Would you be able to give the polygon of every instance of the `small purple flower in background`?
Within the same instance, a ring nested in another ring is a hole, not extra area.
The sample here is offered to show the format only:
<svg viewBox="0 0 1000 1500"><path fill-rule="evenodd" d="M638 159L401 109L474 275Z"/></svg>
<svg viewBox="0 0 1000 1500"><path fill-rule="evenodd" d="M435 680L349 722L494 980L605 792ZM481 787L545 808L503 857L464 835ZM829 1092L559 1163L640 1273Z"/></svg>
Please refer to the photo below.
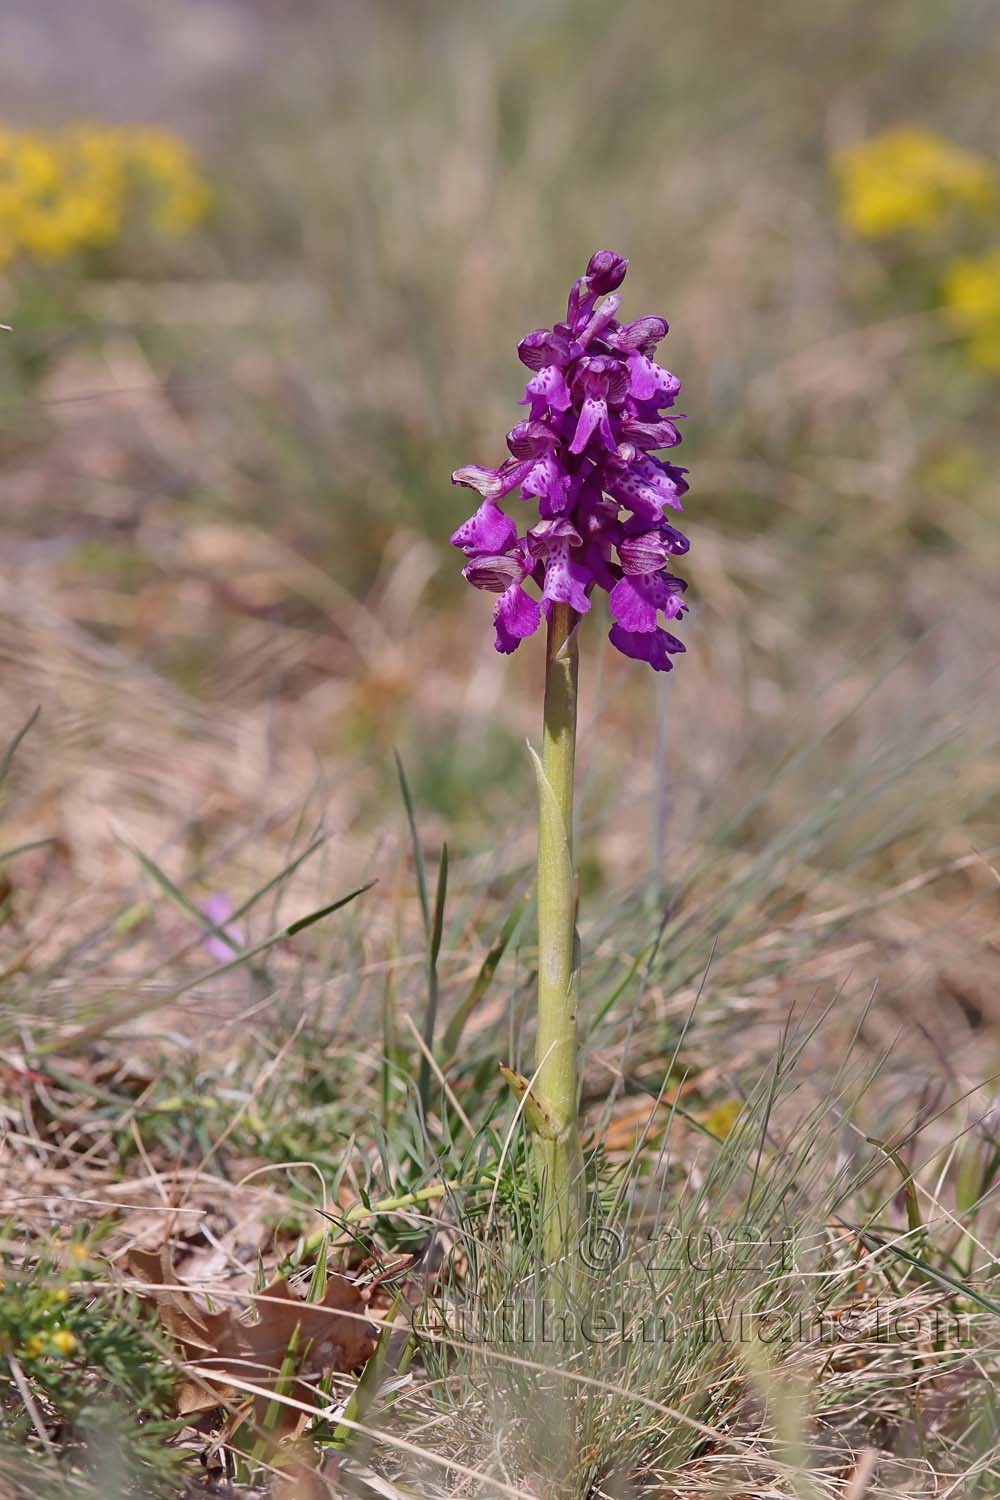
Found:
<svg viewBox="0 0 1000 1500"><path fill-rule="evenodd" d="M613 622L609 638L620 652L665 672L685 645L658 622L679 619L685 612L685 582L667 570L671 557L688 552L689 540L664 518L664 509L680 510L686 470L651 455L682 441L674 419L663 416L681 389L679 380L651 357L669 329L665 319L647 316L623 325L616 318L628 262L612 251L597 251L570 292L566 321L528 334L518 346L519 357L532 373L522 403L530 412L507 436L511 456L495 469L472 465L456 470L452 482L477 490L483 503L450 539L468 557L463 576L476 587L498 594L494 612L497 651L509 653L535 631L554 603L567 604L580 615L589 610L594 586L607 590ZM522 534L499 502L519 489L522 500L537 500L539 520ZM523 586L530 582L541 591L540 601Z"/></svg>
<svg viewBox="0 0 1000 1500"><path fill-rule="evenodd" d="M226 936L209 933L203 938L203 945L209 953L221 963L231 960L242 951L244 940L241 930L236 924L229 922L233 909L232 901L223 893L216 892L199 904L199 910L218 931Z"/></svg>

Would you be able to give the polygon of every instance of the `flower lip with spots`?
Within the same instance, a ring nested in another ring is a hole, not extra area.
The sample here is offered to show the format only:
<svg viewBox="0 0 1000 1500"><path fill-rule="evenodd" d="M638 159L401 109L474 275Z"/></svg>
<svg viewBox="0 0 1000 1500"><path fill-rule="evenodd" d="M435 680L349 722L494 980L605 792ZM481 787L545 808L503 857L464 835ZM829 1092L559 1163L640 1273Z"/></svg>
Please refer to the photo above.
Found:
<svg viewBox="0 0 1000 1500"><path fill-rule="evenodd" d="M665 519L665 509L682 510L686 470L653 455L680 444L679 412L666 416L680 390L680 381L653 358L669 327L661 316L645 316L624 325L617 320L628 261L614 251L599 250L570 291L565 321L527 334L518 345L518 357L531 373L522 402L529 412L506 436L510 456L495 468L469 464L453 472L453 483L475 489L482 502L450 539L468 558L463 573L472 586L498 595L493 613L496 650L508 654L536 630L554 604L567 604L579 615L589 611L595 587L608 592L613 623L608 639L623 654L665 672L685 645L659 622L683 617L685 583L667 570L672 557L688 552L688 538ZM521 501L537 501L539 519L522 532L501 505L519 490Z"/></svg>

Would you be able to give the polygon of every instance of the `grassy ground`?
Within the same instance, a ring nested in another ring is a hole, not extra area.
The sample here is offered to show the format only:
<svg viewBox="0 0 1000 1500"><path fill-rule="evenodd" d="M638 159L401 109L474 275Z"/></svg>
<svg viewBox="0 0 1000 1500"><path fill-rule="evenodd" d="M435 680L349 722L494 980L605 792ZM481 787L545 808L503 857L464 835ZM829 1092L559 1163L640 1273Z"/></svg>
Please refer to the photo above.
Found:
<svg viewBox="0 0 1000 1500"><path fill-rule="evenodd" d="M762 13L714 0L685 15L645 3L406 9L386 4L178 10L173 24L141 8L102 53L106 87L29 47L47 115L11 89L23 125L91 115L111 96L116 119L158 118L191 138L216 196L209 220L177 240L132 227L100 254L1 270L4 507L0 535L3 779L0 785L0 1404L0 1494L223 1495L987 1496L1000 1493L997 1411L998 934L996 377L976 366L939 299L941 269L992 241L998 220L864 242L840 220L831 154L885 126L914 121L996 162L996 124L988 104L1000 39L990 8L838 0L819 15L782 2ZM666 360L685 379L692 597L687 656L664 683L615 658L593 618L583 640L580 853L585 1125L592 1207L568 1310L544 1307L523 1129L496 1065L530 1068L534 963L532 777L523 739L539 734L540 656L496 657L481 596L464 593L446 537L465 511L447 476L460 462L497 462L517 398L516 338L556 316L566 283L605 242L631 255L630 305L671 317ZM279 1276L309 1290L313 1351L291 1337ZM440 998L432 1067L419 1042L432 989Z"/></svg>

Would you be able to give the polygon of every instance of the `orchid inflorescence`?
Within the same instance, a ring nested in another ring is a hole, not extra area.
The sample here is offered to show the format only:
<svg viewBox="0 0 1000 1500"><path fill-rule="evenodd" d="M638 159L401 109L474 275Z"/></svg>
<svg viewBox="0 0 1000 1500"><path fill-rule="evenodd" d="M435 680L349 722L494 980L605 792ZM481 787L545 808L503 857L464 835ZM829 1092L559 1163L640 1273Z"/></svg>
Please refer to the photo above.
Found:
<svg viewBox="0 0 1000 1500"><path fill-rule="evenodd" d="M682 441L674 419L661 415L673 406L681 382L651 358L669 325L655 315L622 325L616 318L628 261L612 251L597 251L570 292L566 321L528 334L517 347L520 360L533 372L522 402L531 412L507 434L510 457L495 469L471 465L454 471L453 482L473 488L483 497L480 507L450 538L470 558L462 573L472 585L499 595L494 611L497 650L508 654L535 631L553 604L567 604L580 615L590 610L593 587L607 589L613 623L609 639L618 650L663 672L672 668L671 656L686 648L657 622L682 616L686 583L667 570L669 558L689 551L688 539L664 518L665 507L680 511L686 470L651 455ZM540 519L522 535L500 503L519 488L523 500L537 499ZM540 601L523 586L530 580L541 589Z"/></svg>

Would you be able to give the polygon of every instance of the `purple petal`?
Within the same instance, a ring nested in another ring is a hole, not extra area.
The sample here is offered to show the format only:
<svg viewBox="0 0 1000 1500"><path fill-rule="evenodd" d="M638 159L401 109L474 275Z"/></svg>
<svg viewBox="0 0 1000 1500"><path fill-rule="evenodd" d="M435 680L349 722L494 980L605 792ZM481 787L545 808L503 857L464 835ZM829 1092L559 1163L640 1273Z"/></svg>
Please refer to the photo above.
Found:
<svg viewBox="0 0 1000 1500"><path fill-rule="evenodd" d="M523 364L536 371L541 371L547 365L567 365L571 356L571 339L565 334L553 329L537 329L525 336L518 345L517 350L519 358Z"/></svg>
<svg viewBox="0 0 1000 1500"><path fill-rule="evenodd" d="M611 543L598 534L585 540L580 556L581 566L587 569L599 586L610 592L617 583L617 570L613 570L611 562Z"/></svg>
<svg viewBox="0 0 1000 1500"><path fill-rule="evenodd" d="M579 613L586 613L591 607L590 600L585 591L586 585L592 581L589 570L571 559L569 543L565 541L556 544L549 550L546 564L543 597L551 603L567 603Z"/></svg>
<svg viewBox="0 0 1000 1500"><path fill-rule="evenodd" d="M453 472L451 483L473 488L487 500L496 501L517 487L531 466L529 461L519 461L512 458L507 460L496 470L475 465L466 466Z"/></svg>
<svg viewBox="0 0 1000 1500"><path fill-rule="evenodd" d="M577 507L575 515L576 524L584 540L579 560L590 572L598 585L610 592L620 575L619 569L611 564L612 550L622 536L617 504L604 498L598 490L596 497L588 494Z"/></svg>
<svg viewBox="0 0 1000 1500"><path fill-rule="evenodd" d="M573 375L573 388L587 397L603 397L611 407L621 406L628 395L630 374L627 364L618 358L601 354L584 356L579 359Z"/></svg>
<svg viewBox="0 0 1000 1500"><path fill-rule="evenodd" d="M623 505L633 511L639 524L629 529L631 534L657 526L662 520L664 504L678 510L683 508L678 497L688 489L683 477L684 471L643 454L635 456L628 464L610 464L603 480L605 489Z"/></svg>
<svg viewBox="0 0 1000 1500"><path fill-rule="evenodd" d="M665 521L661 523L661 531L669 543L670 551L675 555L685 555L690 549L690 541L685 535Z"/></svg>
<svg viewBox="0 0 1000 1500"><path fill-rule="evenodd" d="M587 492L577 499L574 522L582 537L601 535L611 544L616 544L621 533L619 521L619 506L614 500L606 497L600 489L595 493L591 487Z"/></svg>
<svg viewBox="0 0 1000 1500"><path fill-rule="evenodd" d="M607 340L619 349L629 351L637 350L647 356L651 355L657 343L665 337L668 331L668 324L665 319L655 316L646 316L622 327Z"/></svg>
<svg viewBox="0 0 1000 1500"><path fill-rule="evenodd" d="M494 623L496 631L495 649L504 654L509 654L516 650L521 640L531 635L537 630L541 617L540 604L523 589L519 583L515 583L504 592L498 600L494 610Z"/></svg>
<svg viewBox="0 0 1000 1500"><path fill-rule="evenodd" d="M689 539L661 516L657 517L652 527L663 539L668 553L675 555L683 555L689 551L690 545ZM650 529L650 521L636 513L624 522L622 529L622 535L624 542L645 535Z"/></svg>
<svg viewBox="0 0 1000 1500"><path fill-rule="evenodd" d="M659 526L662 521L664 501L654 488L647 483L631 466L613 467L609 466L603 481L605 489L622 505L633 512L637 531L644 531Z"/></svg>
<svg viewBox="0 0 1000 1500"><path fill-rule="evenodd" d="M575 334L585 326L595 303L597 294L584 275L574 283L569 294L565 327Z"/></svg>
<svg viewBox="0 0 1000 1500"><path fill-rule="evenodd" d="M625 630L631 633L645 633L655 630L657 622L657 607L637 585L640 580L624 576L612 589L609 598L611 613L617 623Z"/></svg>
<svg viewBox="0 0 1000 1500"><path fill-rule="evenodd" d="M570 392L561 369L556 364L542 366L527 384L522 405L531 404L533 413L545 407L558 412L566 411L571 403Z"/></svg>
<svg viewBox="0 0 1000 1500"><path fill-rule="evenodd" d="M594 310L587 323L578 336L578 342L581 348L585 348L606 330L613 321L621 301L621 294L613 293L605 298Z"/></svg>
<svg viewBox="0 0 1000 1500"><path fill-rule="evenodd" d="M583 539L570 520L563 516L542 520L529 530L525 538L525 544L532 557L545 557L554 547L562 545L579 546Z"/></svg>
<svg viewBox="0 0 1000 1500"><path fill-rule="evenodd" d="M666 619L680 619L687 611L687 607L680 594L668 589L666 596L659 606L660 611Z"/></svg>
<svg viewBox="0 0 1000 1500"><path fill-rule="evenodd" d="M655 631L638 633L631 632L616 624L610 630L609 639L618 650L630 658L648 662L656 671L670 671L673 665L670 656L686 649L682 642L668 632L658 627Z"/></svg>
<svg viewBox="0 0 1000 1500"><path fill-rule="evenodd" d="M623 539L618 545L618 551L624 573L628 575L642 575L658 572L663 568L671 551L668 538L657 528Z"/></svg>
<svg viewBox="0 0 1000 1500"><path fill-rule="evenodd" d="M452 484L474 488L483 498L496 499L500 497L502 489L502 483L497 470L475 465L469 465L452 472Z"/></svg>
<svg viewBox="0 0 1000 1500"><path fill-rule="evenodd" d="M682 437L673 420L663 419L654 422L646 423L631 417L624 417L622 425L622 430L625 436L633 441L638 448L645 450L656 449L676 446L682 441Z"/></svg>
<svg viewBox="0 0 1000 1500"><path fill-rule="evenodd" d="M243 938L240 930L235 924L227 922L233 911L232 903L224 893L214 893L199 904L199 910L225 937L218 934L207 934L203 940L203 947L220 962L231 960L243 946Z"/></svg>
<svg viewBox="0 0 1000 1500"><path fill-rule="evenodd" d="M676 466L667 464L644 453L636 457L632 464L633 471L660 496L664 503L678 510L683 509L679 497L686 492L688 487L683 478L685 471Z"/></svg>
<svg viewBox="0 0 1000 1500"><path fill-rule="evenodd" d="M623 281L627 273L629 262L626 258L611 250L598 250L591 257L586 270L586 277L591 289L599 295L614 291Z"/></svg>
<svg viewBox="0 0 1000 1500"><path fill-rule="evenodd" d="M554 455L546 454L536 462L528 475L522 483L522 495L527 498L538 498L540 502L540 512L544 518L554 517L565 511L569 502L569 489L572 479L563 469Z"/></svg>
<svg viewBox="0 0 1000 1500"><path fill-rule="evenodd" d="M569 450L573 454L581 454L596 429L602 446L608 451L617 453L617 445L610 424L607 403L602 397L588 396L582 402L579 418Z"/></svg>
<svg viewBox="0 0 1000 1500"><path fill-rule="evenodd" d="M545 422L534 420L517 423L507 435L508 449L517 460L536 459L558 445L559 438Z"/></svg>
<svg viewBox="0 0 1000 1500"><path fill-rule="evenodd" d="M687 610L681 595L687 584L664 573L625 576L611 590L610 601L611 612L618 623L629 632L644 633L656 628L658 611L670 619L676 618Z"/></svg>
<svg viewBox="0 0 1000 1500"><path fill-rule="evenodd" d="M520 583L526 575L526 569L517 557L508 555L490 555L476 558L463 569L463 576L476 588L495 593L504 593L513 583Z"/></svg>
<svg viewBox="0 0 1000 1500"><path fill-rule="evenodd" d="M468 520L453 533L450 539L451 545L463 549L468 557L499 554L508 551L517 538L517 529L514 521L488 499L478 509Z"/></svg>
<svg viewBox="0 0 1000 1500"><path fill-rule="evenodd" d="M630 393L636 400L645 401L656 399L658 407L670 406L680 389L681 383L674 375L637 350L629 356L630 381L629 386Z"/></svg>

